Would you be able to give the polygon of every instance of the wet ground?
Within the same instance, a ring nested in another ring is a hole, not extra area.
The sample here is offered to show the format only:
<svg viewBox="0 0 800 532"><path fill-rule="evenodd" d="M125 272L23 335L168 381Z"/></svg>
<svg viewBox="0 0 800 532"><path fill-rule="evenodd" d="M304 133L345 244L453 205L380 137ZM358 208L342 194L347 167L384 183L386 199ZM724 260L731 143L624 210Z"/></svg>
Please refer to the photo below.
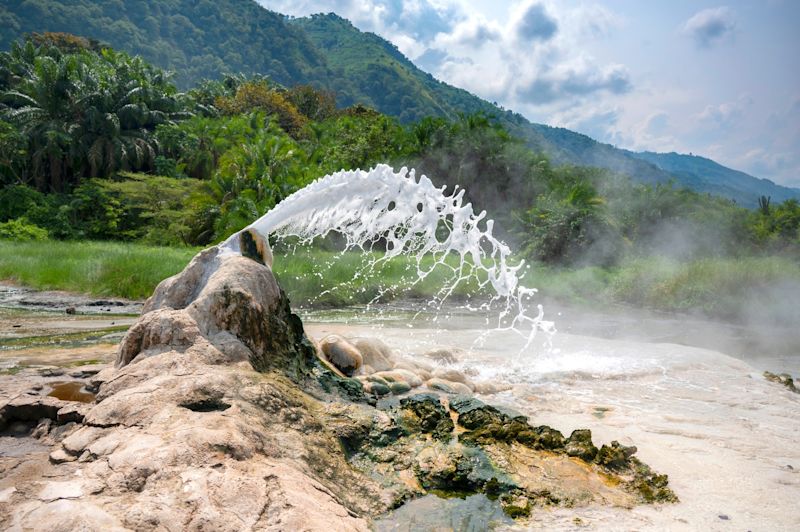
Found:
<svg viewBox="0 0 800 532"><path fill-rule="evenodd" d="M98 362L110 362L113 358L117 344L141 310L141 302L113 299L93 298L78 294L50 291L37 291L0 282L0 373L12 374L26 368L55 366L60 367Z"/></svg>
<svg viewBox="0 0 800 532"><path fill-rule="evenodd" d="M575 427L589 427L601 442L615 438L640 447L641 458L669 476L683 502L676 506L623 509L571 509L540 513L531 525L551 529L748 529L791 530L800 525L800 516L792 504L800 494L797 474L800 457L791 442L797 440L797 396L761 378L762 370L800 374L800 332L782 329L754 328L680 316L619 308L589 310L551 302L545 306L546 318L554 321L559 332L549 355L540 351L526 361L516 358L513 338L491 337L462 362L467 369L515 384L514 391L487 398L514 407L567 433ZM86 377L114 360L117 343L141 309L140 302L108 301L57 292L37 292L0 284L0 398L27 392L33 380L42 386L36 394L78 402L92 399L85 387ZM456 307L445 309L435 321L432 314L418 312L418 303L398 303L361 312L356 309L301 312L309 334L317 338L332 333L381 337L392 346L412 353L443 345L460 345L468 350L476 346L472 340L487 326L485 318ZM425 498L375 524L381 530L444 529L453 528L474 529L508 525L490 501L478 498L463 501ZM34 438L0 433L0 457L27 456L31 464L46 463L46 447ZM710 349L736 357L744 364L717 353L678 346ZM24 433L32 427L11 427Z"/></svg>

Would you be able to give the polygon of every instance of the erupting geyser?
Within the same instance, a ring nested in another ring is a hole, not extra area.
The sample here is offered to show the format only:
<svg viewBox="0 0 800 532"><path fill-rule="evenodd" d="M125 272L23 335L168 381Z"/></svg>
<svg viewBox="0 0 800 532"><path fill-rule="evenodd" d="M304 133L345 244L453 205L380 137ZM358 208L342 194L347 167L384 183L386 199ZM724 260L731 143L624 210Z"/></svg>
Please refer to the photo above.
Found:
<svg viewBox="0 0 800 532"><path fill-rule="evenodd" d="M527 314L525 306L537 290L521 286L518 274L524 263L510 264L510 248L493 236L493 220L487 220L485 211L475 214L470 203L463 204L464 189L456 188L448 195L445 187L437 188L424 174L417 181L414 170L402 168L397 172L383 163L368 171L340 171L319 179L288 197L262 217L220 244L223 253L242 253L260 258L271 265L272 257L266 238L297 237L304 244L333 232L343 235L346 251L358 248L368 252L378 247L383 252L370 266L404 254L416 260L417 274L412 285L424 279L436 268L448 268L452 273L434 299L440 305L460 283L473 278L481 288L490 285L495 295L486 306L498 301L503 302L498 321L498 328L516 331L531 340L538 329L553 331L553 324L544 320L541 305L533 316ZM446 260L451 253L459 258L455 265ZM432 265L423 264L423 257L433 257Z"/></svg>

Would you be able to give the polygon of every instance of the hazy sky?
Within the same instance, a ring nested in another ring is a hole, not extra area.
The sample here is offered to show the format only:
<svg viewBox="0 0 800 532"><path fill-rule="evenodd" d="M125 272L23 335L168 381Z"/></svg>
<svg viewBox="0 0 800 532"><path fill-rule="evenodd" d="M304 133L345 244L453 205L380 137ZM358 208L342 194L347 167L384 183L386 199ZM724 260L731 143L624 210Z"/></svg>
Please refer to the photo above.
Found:
<svg viewBox="0 0 800 532"><path fill-rule="evenodd" d="M360 29L374 32L393 42L415 63L438 78L515 111L536 122L566 127L620 147L638 150L691 152L709 157L725 165L790 186L800 186L800 0L742 0L723 3L681 0L575 0L479 1L443 0L258 0L269 9L297 16L332 11L352 21Z"/></svg>

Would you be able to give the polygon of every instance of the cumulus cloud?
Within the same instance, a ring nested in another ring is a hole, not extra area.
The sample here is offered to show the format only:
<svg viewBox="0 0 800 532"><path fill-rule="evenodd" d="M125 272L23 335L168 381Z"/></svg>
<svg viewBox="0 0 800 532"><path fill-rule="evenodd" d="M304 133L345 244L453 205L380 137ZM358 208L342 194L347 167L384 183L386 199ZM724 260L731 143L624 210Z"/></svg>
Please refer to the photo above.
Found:
<svg viewBox="0 0 800 532"><path fill-rule="evenodd" d="M526 85L522 85L517 88L517 94L526 102L538 104L548 103L570 96L585 96L600 91L606 91L616 94L622 94L630 91L632 84L627 69L621 65L612 65L599 69L586 59L582 58L575 62L560 64L547 71L535 73L534 78Z"/></svg>
<svg viewBox="0 0 800 532"><path fill-rule="evenodd" d="M597 105L589 105L578 108L569 108L552 116L552 124L573 130L605 142L612 142L614 126L618 123L621 113L621 108L616 106L610 107L602 103Z"/></svg>
<svg viewBox="0 0 800 532"><path fill-rule="evenodd" d="M710 48L733 35L736 27L735 19L732 11L727 6L712 8L699 11L686 21L683 26L683 31L692 38L699 47L704 48Z"/></svg>
<svg viewBox="0 0 800 532"><path fill-rule="evenodd" d="M656 136L665 134L669 129L669 116L666 112L660 111L648 116L645 125L645 130L649 133Z"/></svg>
<svg viewBox="0 0 800 532"><path fill-rule="evenodd" d="M551 39L555 35L558 30L558 25L555 19L551 16L543 5L539 3L534 3L524 7L515 23L515 32L518 38L522 41L546 41Z"/></svg>
<svg viewBox="0 0 800 532"><path fill-rule="evenodd" d="M443 80L471 91L489 100L500 101L507 107L524 112L535 110L556 113L561 105L575 105L598 93L618 95L628 93L634 85L628 68L620 64L603 64L584 51L586 40L606 38L612 30L620 25L620 19L606 8L593 4L581 4L575 8L540 0L528 1L510 7L504 22L486 20L472 13L463 12L464 17L447 33L439 33L430 47L445 53L433 74ZM481 66L479 73L465 65L463 58L472 59Z"/></svg>
<svg viewBox="0 0 800 532"><path fill-rule="evenodd" d="M579 8L566 12L564 24L572 26L578 34L585 38L590 38L601 39L607 37L615 30L623 26L623 21L621 17L603 6L595 4L585 4Z"/></svg>
<svg viewBox="0 0 800 532"><path fill-rule="evenodd" d="M632 82L629 72L623 65L598 63L593 57L581 52L587 40L605 38L619 23L619 17L604 7L587 1L573 8L548 0L527 0L509 5L508 11L488 20L463 0L269 0L257 0L266 7L295 17L322 12L334 12L350 21L361 30L374 32L391 41L409 58L438 78L514 109L525 111L527 106L551 106L586 98L596 93L623 94L631 90Z"/></svg>
<svg viewBox="0 0 800 532"><path fill-rule="evenodd" d="M475 48L479 48L489 43L497 41L501 38L501 28L499 24L485 20L483 17L471 17L456 24L450 33L438 33L434 40L434 46L439 47L444 47L456 45L463 45Z"/></svg>
<svg viewBox="0 0 800 532"><path fill-rule="evenodd" d="M742 116L743 110L741 106L736 103L730 102L717 105L707 105L704 109L698 116L700 121L720 127L728 127L732 125Z"/></svg>

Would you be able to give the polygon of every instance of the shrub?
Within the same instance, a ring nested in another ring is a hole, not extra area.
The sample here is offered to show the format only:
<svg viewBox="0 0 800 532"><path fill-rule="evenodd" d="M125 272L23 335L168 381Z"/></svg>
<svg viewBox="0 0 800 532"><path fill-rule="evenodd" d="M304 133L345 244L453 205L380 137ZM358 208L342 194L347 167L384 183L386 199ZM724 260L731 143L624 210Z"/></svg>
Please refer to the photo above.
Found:
<svg viewBox="0 0 800 532"><path fill-rule="evenodd" d="M0 223L0 240L27 241L38 241L47 240L49 236L47 230L30 223L23 217Z"/></svg>
<svg viewBox="0 0 800 532"><path fill-rule="evenodd" d="M13 185L0 189L0 223L25 216L32 210L45 203L45 195L28 186L20 185Z"/></svg>

